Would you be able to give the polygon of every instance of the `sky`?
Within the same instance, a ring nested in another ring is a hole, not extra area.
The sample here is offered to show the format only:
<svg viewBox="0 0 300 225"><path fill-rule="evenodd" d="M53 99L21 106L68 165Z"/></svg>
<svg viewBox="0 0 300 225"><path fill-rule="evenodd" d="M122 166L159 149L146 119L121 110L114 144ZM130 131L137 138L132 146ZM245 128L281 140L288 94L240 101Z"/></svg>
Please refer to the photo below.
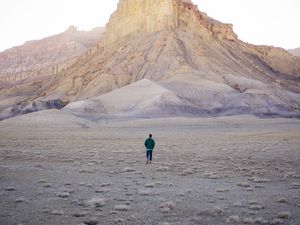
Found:
<svg viewBox="0 0 300 225"><path fill-rule="evenodd" d="M49 36L63 32L71 25L77 26L79 30L89 30L95 27L105 26L109 19L110 15L114 12L117 7L118 0L0 0L0 51L16 46L21 45L30 40L37 40ZM241 40L254 44L258 44L271 45L288 49L300 47L300 0L192 0L194 4L198 5L199 10L206 12L209 16L222 22L234 24L234 30Z"/></svg>

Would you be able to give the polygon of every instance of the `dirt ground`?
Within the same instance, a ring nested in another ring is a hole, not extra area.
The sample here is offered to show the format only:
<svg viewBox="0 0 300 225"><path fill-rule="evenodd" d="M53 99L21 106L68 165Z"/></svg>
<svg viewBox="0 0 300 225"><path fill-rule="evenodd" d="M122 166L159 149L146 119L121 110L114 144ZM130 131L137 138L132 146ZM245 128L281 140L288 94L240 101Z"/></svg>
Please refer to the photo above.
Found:
<svg viewBox="0 0 300 225"><path fill-rule="evenodd" d="M263 119L247 116L196 119L188 118L145 119L126 121L109 121L91 122L54 112L41 112L0 122L0 225L77 225L114 224L178 225L269 224L281 224L300 225L300 120L292 119ZM150 165L146 165L145 152L143 142L150 132L157 143L154 153L154 162Z"/></svg>

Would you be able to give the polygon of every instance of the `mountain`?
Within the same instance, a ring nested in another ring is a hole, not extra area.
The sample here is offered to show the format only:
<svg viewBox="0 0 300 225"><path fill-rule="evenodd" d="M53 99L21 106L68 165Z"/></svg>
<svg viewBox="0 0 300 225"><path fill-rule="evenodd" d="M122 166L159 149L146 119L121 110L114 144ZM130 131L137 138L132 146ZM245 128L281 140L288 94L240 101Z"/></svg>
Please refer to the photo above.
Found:
<svg viewBox="0 0 300 225"><path fill-rule="evenodd" d="M10 117L12 115L18 114L18 112L14 113L14 107L22 102L26 101L31 96L46 83L56 75L65 70L72 65L84 54L90 54L100 40L105 30L104 28L96 28L90 31L79 31L75 26L70 26L66 31L60 34L45 38L41 40L31 41L26 42L24 45L9 49L0 53L0 118ZM57 107L57 101L53 101L54 106L50 107ZM23 111L27 112L25 109ZM31 112L32 110L27 111Z"/></svg>
<svg viewBox="0 0 300 225"><path fill-rule="evenodd" d="M160 0L144 1L120 0L117 10L113 13L106 27L105 34L97 46L92 49L90 53L82 56L66 69L52 75L50 80L43 84L34 92L25 92L29 84L19 89L26 98L13 105L2 110L2 118L49 108L65 108L68 112L87 117L98 118L102 117L161 116L186 115L200 116L246 114L253 114L263 116L299 116L300 94L300 59L292 55L284 49L267 46L257 46L245 43L238 39L231 24L225 24L211 18L201 11L190 0ZM135 97L123 99L130 93L130 89L134 92L143 88L145 92L153 93L149 89L159 90L158 99L154 100L151 96L145 95L141 98ZM114 105L122 105L124 100L127 106L111 110L110 98ZM15 91L10 92L10 98L19 98L20 94Z"/></svg>
<svg viewBox="0 0 300 225"><path fill-rule="evenodd" d="M300 57L300 48L295 48L297 49L292 49L288 50L289 52L295 56Z"/></svg>

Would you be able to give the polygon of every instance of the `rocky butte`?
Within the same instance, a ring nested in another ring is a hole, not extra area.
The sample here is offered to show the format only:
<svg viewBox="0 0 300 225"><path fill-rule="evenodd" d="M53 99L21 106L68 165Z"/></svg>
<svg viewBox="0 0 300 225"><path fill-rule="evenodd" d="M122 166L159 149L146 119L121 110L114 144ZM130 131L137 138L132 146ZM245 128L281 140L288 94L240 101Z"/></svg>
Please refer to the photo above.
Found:
<svg viewBox="0 0 300 225"><path fill-rule="evenodd" d="M117 11L112 15L108 24L107 23L106 42L106 47L119 42L124 39L124 37L132 36L140 33L150 33L162 31L172 31L180 28L181 27L185 27L209 40L214 36L222 39L223 38L230 40L235 40L237 37L232 29L232 25L228 24L224 24L210 18L204 13L199 13L197 6L193 5L191 1L187 0L165 0L157 1L147 0L143 1L137 0L133 0L129 1L125 0L120 0Z"/></svg>
<svg viewBox="0 0 300 225"><path fill-rule="evenodd" d="M238 39L231 24L225 24L209 17L206 13L199 11L198 7L188 0L120 0L117 9L112 15L106 27L105 33L99 43L75 60L64 70L50 74L48 81L37 84L31 80L26 81L12 89L8 88L0 91L0 111L1 119L29 112L51 108L60 108L69 113L95 119L129 117L191 116L212 116L246 114L251 114L259 116L272 116L299 117L300 94L300 59L292 55L284 49L268 46L257 46L246 43Z"/></svg>

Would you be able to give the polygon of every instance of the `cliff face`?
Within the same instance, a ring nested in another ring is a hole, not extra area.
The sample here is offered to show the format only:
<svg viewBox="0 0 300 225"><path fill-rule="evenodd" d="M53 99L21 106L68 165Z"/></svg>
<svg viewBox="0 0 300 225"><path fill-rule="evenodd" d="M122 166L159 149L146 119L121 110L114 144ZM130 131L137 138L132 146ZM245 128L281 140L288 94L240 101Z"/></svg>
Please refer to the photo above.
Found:
<svg viewBox="0 0 300 225"><path fill-rule="evenodd" d="M147 0L143 1L139 0L121 0L118 5L117 11L113 13L107 26L106 37L106 45L108 46L123 39L127 36L145 32L152 32L159 31L164 29L168 29L175 26L173 20L173 11L172 0Z"/></svg>
<svg viewBox="0 0 300 225"><path fill-rule="evenodd" d="M232 25L228 24L224 24L209 17L204 13L200 12L197 7L189 0L121 0L118 5L117 11L113 13L107 26L106 37L106 46L109 46L115 43L117 43L127 38L143 33L149 33L169 30L169 31L177 29L183 26L200 35L206 39L211 39L213 36L222 39L234 40L238 37L233 33Z"/></svg>

